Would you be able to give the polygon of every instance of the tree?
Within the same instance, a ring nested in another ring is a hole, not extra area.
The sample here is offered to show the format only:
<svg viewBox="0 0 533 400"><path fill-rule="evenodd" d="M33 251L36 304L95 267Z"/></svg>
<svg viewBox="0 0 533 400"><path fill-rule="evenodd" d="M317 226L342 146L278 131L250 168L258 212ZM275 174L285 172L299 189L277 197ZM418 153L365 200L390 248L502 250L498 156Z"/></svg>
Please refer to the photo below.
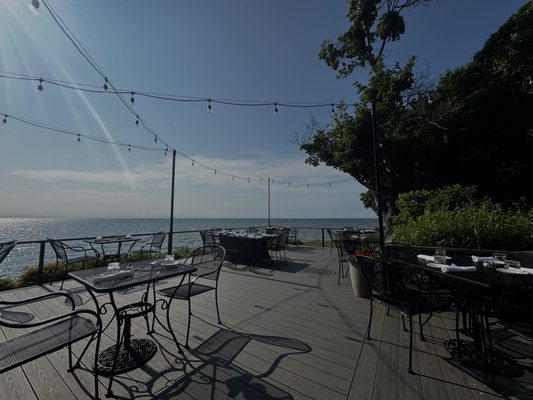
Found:
<svg viewBox="0 0 533 400"><path fill-rule="evenodd" d="M405 28L400 12L406 8L421 5L429 1L355 0L349 2L348 17L353 24L334 44L326 41L322 45L319 56L336 71L339 78L350 76L356 68L370 67L367 83L355 82L359 98L354 114L349 114L346 107L341 107L328 126L315 128L300 143L300 148L308 154L307 162L314 166L323 163L350 174L370 191L362 194L364 204L375 209L375 191L372 149L370 101L376 102L380 141L380 171L383 181L385 224L389 222L399 193L422 189L432 189L457 183L478 188L479 194L505 204L519 203L529 208L533 205L533 165L529 160L533 149L533 54L529 49L533 48L533 2L528 2L495 33L468 64L443 74L435 88L431 88L422 77L416 77L413 71L414 58L409 59L405 65L386 66L383 59L384 50L387 43L398 39Z"/></svg>
<svg viewBox="0 0 533 400"><path fill-rule="evenodd" d="M356 68L363 69L370 67L368 83L355 82L360 101L355 105L355 113L351 116L345 107L340 107L339 111L334 117L331 125L325 128L314 126L309 135L300 142L301 147L308 155L307 162L315 166L322 162L349 174L370 190L361 197L365 205L376 209L374 164L373 166L370 102L376 101L380 131L387 132L386 138L382 135L381 146L391 148L391 153L399 151L405 154L411 154L415 149L410 142L403 140L400 128L405 125L405 110L419 95L421 88L413 74L414 58L409 59L403 67L398 63L390 67L385 67L383 56L387 43L398 40L405 30L405 23L401 13L406 9L427 3L431 0L350 0L347 15L351 23L351 27L334 42L324 41L318 56L336 71L338 79L350 76ZM383 183L388 189L385 197L385 224L389 220L393 206L397 186L395 177L388 172ZM407 177L403 172L412 171L412 166L394 162L394 155L390 153L387 161L382 167L383 171L392 172L399 178Z"/></svg>

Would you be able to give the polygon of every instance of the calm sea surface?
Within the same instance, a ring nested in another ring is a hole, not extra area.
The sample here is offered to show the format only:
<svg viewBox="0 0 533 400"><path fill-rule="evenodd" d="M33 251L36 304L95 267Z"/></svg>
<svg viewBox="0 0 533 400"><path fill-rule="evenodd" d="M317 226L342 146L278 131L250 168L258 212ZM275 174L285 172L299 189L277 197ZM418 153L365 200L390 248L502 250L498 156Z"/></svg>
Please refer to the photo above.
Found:
<svg viewBox="0 0 533 400"><path fill-rule="evenodd" d="M169 230L169 220L164 218L158 219L100 219L96 218L78 219L36 218L0 218L0 242L14 240L23 241L44 240L48 238L58 238L62 239L71 238L150 233ZM300 227L299 238L304 240L321 239L321 227L338 228L349 226L371 229L377 227L377 219L271 219L272 225ZM263 226L267 224L267 219L191 219L174 219L174 231L182 231L201 230L215 228L241 228L253 226ZM39 244L19 244L3 262L0 266L0 273L10 277L17 277L25 266L38 264ZM194 246L201 245L201 238L198 232L192 233L179 233L174 235L173 246ZM55 257L49 245L46 245L45 262L55 261ZM88 246L86 243L80 242L81 245Z"/></svg>

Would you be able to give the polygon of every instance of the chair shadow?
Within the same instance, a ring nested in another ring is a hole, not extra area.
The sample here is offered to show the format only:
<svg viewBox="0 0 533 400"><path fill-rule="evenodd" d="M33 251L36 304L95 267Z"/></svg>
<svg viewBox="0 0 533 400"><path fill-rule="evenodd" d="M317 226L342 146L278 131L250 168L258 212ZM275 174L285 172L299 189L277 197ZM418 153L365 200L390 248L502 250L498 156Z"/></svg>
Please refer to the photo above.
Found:
<svg viewBox="0 0 533 400"><path fill-rule="evenodd" d="M312 351L308 345L296 339L278 336L268 336L242 333L226 329L220 329L194 349L190 349L190 354L184 361L182 356L169 352L168 346L159 346L160 350L171 357L170 364L184 363L182 367L172 366L163 371L155 371L147 366L143 369L153 378L147 383L141 383L133 385L128 385L124 382L119 383L127 390L130 397L116 397L127 399L139 396L148 396L159 399L195 398L202 399L233 398L265 400L269 399L292 400L293 396L282 389L265 380L279 365L282 359L291 354L300 354ZM241 353L248 344L254 340L272 346L288 350L276 357L265 372L259 373L248 371L234 363L235 358ZM146 393L142 393L139 388L146 385ZM178 371L183 373L177 378L172 378Z"/></svg>

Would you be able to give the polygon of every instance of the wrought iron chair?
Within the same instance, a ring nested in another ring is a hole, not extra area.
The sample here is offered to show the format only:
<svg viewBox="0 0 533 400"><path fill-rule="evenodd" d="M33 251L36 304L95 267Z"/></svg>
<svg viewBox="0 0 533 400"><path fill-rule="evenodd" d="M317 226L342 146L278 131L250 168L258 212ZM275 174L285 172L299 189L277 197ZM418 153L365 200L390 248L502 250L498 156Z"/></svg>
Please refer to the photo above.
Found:
<svg viewBox="0 0 533 400"><path fill-rule="evenodd" d="M78 367L91 342L96 339L96 355L99 351L100 337L102 324L99 316L94 310L80 309L76 310L73 298L65 292L56 292L16 301L0 301L0 305L6 305L14 307L26 305L31 302L41 301L58 296L63 296L67 298L71 306L72 311L46 319L33 322L15 323L0 319L0 326L14 330L14 336L7 340L0 341L0 374L20 366L26 363L68 346L69 373ZM86 338L90 339L73 365L71 344ZM95 382L95 399L98 399L99 378L96 366L93 370ZM35 328L28 332L27 328Z"/></svg>
<svg viewBox="0 0 533 400"><path fill-rule="evenodd" d="M366 281L370 289L370 312L369 323L367 331L367 338L371 341L371 328L373 312L373 303L375 302L395 311L401 315L404 328L406 330L404 317L408 317L410 338L409 345L409 359L408 372L413 375L412 364L413 334L413 328L412 317L418 315L419 319L420 333L422 340L424 340L423 329L424 324L430 319L428 317L423 323L421 315L425 313L431 313L435 308L431 297L424 295L418 288L409 271L402 265L392 264L385 259L380 259L364 256L357 256L357 260Z"/></svg>
<svg viewBox="0 0 533 400"><path fill-rule="evenodd" d="M286 247L287 249L288 241L290 230L288 229L282 229L284 230L272 231L273 234L277 234L277 236L269 239L267 245L268 251L274 252L274 257L278 266L279 264L279 260L281 256L281 252L283 252L283 257L287 266Z"/></svg>
<svg viewBox="0 0 533 400"><path fill-rule="evenodd" d="M340 280L341 276L344 277L347 275L348 269L345 275L344 270L344 263L348 262L349 257L350 255L346 250L345 244L343 239L334 239L333 242L336 248L338 256L338 284L340 284Z"/></svg>
<svg viewBox="0 0 533 400"><path fill-rule="evenodd" d="M289 241L292 241L292 245L293 244L298 247L298 238L299 228L297 227L292 227L291 229L290 227L289 237Z"/></svg>
<svg viewBox="0 0 533 400"><path fill-rule="evenodd" d="M170 328L170 323L169 310L173 299L182 300L187 300L188 304L188 316L186 342L185 347L188 348L188 344L190 329L192 311L191 310L191 298L209 291L214 291L217 316L219 325L221 322L218 301L218 283L220 272L226 256L226 252L224 248L218 245L205 245L194 250L190 253L184 263L196 267L197 271L191 274L194 278L186 284L166 288L158 291L162 295L169 298L166 305L167 309L167 324ZM200 279L205 280L205 284L197 282ZM174 340L177 341L174 336Z"/></svg>
<svg viewBox="0 0 533 400"><path fill-rule="evenodd" d="M140 241L141 247L133 250L129 252L130 255L134 254L138 254L141 260L142 260L145 254L151 255L153 254L160 255L162 246L167 234L164 232L159 232L152 235L145 240L144 241Z"/></svg>
<svg viewBox="0 0 533 400"><path fill-rule="evenodd" d="M60 291L62 288L69 269L69 265L79 263L81 263L85 266L88 261L98 261L98 255L94 249L90 248L86 248L79 246L68 246L65 242L58 240L47 238L56 256L56 263L53 276L50 285L54 282L57 276L57 272L59 264L63 264L65 267L65 272L60 287ZM75 254L78 256L71 257L71 254ZM91 256L90 252L95 253Z"/></svg>
<svg viewBox="0 0 533 400"><path fill-rule="evenodd" d="M13 241L0 243L0 263L4 260L13 249L16 246L17 242L16 240ZM4 275L0 275L1 278Z"/></svg>

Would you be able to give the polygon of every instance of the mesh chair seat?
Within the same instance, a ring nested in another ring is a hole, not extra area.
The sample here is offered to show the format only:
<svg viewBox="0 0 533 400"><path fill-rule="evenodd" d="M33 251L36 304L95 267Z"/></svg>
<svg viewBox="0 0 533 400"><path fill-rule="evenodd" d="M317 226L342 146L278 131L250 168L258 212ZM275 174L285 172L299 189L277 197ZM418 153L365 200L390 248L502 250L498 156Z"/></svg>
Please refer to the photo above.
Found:
<svg viewBox="0 0 533 400"><path fill-rule="evenodd" d="M174 288L173 287L165 289L160 290L160 293L168 297L171 297L182 300L187 300L189 297L189 287L191 287L190 292L191 297L211 290L215 290L215 288L211 286L195 283L193 284L183 284L174 294Z"/></svg>
<svg viewBox="0 0 533 400"><path fill-rule="evenodd" d="M77 316L72 317L24 334L0 343L0 373L19 366L27 362L60 349L65 346L92 335L97 331L95 324L91 321L83 317Z"/></svg>
<svg viewBox="0 0 533 400"><path fill-rule="evenodd" d="M79 257L73 257L68 259L68 260L69 261L60 259L59 262L59 263L63 263L68 262L69 264L80 263L78 262L96 261L98 257L94 256L81 256Z"/></svg>

